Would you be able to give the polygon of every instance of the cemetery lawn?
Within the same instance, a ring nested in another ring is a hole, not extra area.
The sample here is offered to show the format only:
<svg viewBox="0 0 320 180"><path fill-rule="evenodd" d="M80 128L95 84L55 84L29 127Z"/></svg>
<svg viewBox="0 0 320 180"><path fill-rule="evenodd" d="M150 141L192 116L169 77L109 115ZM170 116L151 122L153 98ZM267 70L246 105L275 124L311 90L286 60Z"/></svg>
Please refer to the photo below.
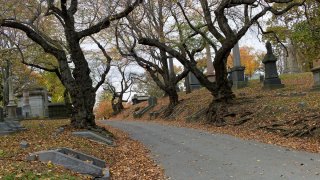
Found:
<svg viewBox="0 0 320 180"><path fill-rule="evenodd" d="M140 143L129 138L125 133L110 127L103 126L114 134L116 146L113 147L86 139L74 136L70 133L75 130L67 126L70 120L29 120L21 123L29 130L5 136L0 136L0 179L76 179L92 179L92 177L76 173L68 170L60 166L54 165L51 163L43 163L36 161L25 161L29 153L62 147L67 147L96 157L105 160L110 169L111 179L164 179L163 170L153 162L149 156L149 151ZM19 144L23 140L27 141L30 145L27 149L20 148ZM55 137L53 135L60 126L66 127L64 131Z"/></svg>
<svg viewBox="0 0 320 180"><path fill-rule="evenodd" d="M245 139L255 140L270 144L274 144L298 150L320 153L320 92L315 92L311 91L313 84L313 78L311 73L299 73L301 74L284 75L280 77L285 88L274 90L262 90L262 84L257 80L249 81L249 86L245 88L234 91L236 98L233 103L229 106L229 114L226 118L227 125L223 127L216 127L205 122L205 114L200 111L205 111L212 99L210 93L204 88L195 91L190 94L180 93L179 96L180 103L175 109L173 114L169 118L165 119L159 118L150 120L149 112L158 111L164 108L169 103L166 97L158 99L158 105L152 110L143 115L141 118L133 118L133 112L146 106L148 104L145 102L129 107L122 113L110 119L119 120L129 120L150 121L172 126L187 127L205 130L214 133L228 134L234 136Z"/></svg>

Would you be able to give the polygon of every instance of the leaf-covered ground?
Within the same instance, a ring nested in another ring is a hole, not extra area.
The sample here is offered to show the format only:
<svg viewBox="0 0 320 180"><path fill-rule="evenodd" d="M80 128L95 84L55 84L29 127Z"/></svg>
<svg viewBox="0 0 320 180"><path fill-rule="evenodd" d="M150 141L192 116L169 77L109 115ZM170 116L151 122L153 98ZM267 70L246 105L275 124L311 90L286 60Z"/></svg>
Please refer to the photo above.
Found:
<svg viewBox="0 0 320 180"><path fill-rule="evenodd" d="M304 150L312 152L320 152L320 92L315 92L311 91L313 84L313 78L311 73L304 73L300 74L286 75L280 77L285 85L285 88L274 90L262 90L262 84L257 80L249 81L249 87L234 91L236 95L236 100L227 108L230 115L226 117L228 125L223 127L216 127L205 122L205 111L212 99L210 93L204 88L195 91L190 94L180 93L180 104L176 107L174 112L170 118L164 119L159 118L151 120L164 124L202 129L212 132L227 134L246 139L252 139L271 144L275 144L295 149ZM142 118L136 119L133 118L133 112L146 106L146 102L130 107L121 114L112 119L142 120L150 121L149 111ZM163 109L168 102L168 98L162 98L158 100L158 105L151 111L157 111Z"/></svg>
<svg viewBox="0 0 320 180"><path fill-rule="evenodd" d="M149 156L148 150L144 148L142 144L129 138L126 134L118 130L105 126L109 131L113 133L116 138L116 146L112 147L79 137L72 136L71 133L73 129L66 127L64 132L57 136L53 136L53 135L59 127L69 124L69 120L34 120L32 121L25 121L21 123L29 130L26 131L5 136L0 136L0 179L85 179L91 179L90 176L83 175L64 169L63 167L36 161L30 162L26 161L27 154L34 152L62 147L68 147L99 158L105 160L110 169L111 177L113 179L164 179L163 170L158 166L157 166ZM28 148L24 149L20 148L19 143L24 140L31 144Z"/></svg>

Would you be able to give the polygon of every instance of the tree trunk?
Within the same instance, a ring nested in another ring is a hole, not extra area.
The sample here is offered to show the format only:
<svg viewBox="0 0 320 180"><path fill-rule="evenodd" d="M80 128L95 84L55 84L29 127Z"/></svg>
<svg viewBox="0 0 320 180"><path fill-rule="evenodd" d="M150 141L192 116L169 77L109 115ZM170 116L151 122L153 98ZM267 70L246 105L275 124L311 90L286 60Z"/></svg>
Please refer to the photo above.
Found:
<svg viewBox="0 0 320 180"><path fill-rule="evenodd" d="M227 102L235 97L233 93L230 85L227 78L227 70L226 63L224 63L228 60L225 58L224 60L220 61L215 61L214 65L216 73L216 79L217 89L213 94L217 101L222 101Z"/></svg>
<svg viewBox="0 0 320 180"><path fill-rule="evenodd" d="M233 93L230 85L227 78L227 69L226 64L227 60L225 56L225 60L215 61L214 65L216 73L216 77L217 89L216 91L212 92L214 97L213 101L210 103L207 114L207 120L208 122L216 125L217 126L222 126L226 124L224 118L224 117L228 112L228 105L235 96Z"/></svg>
<svg viewBox="0 0 320 180"><path fill-rule="evenodd" d="M72 115L72 103L71 102L69 93L67 89L65 89L63 96L64 96L64 100L67 110L68 115Z"/></svg>
<svg viewBox="0 0 320 180"><path fill-rule="evenodd" d="M185 82L186 94L192 93L191 92L191 88L189 78L189 73L185 78Z"/></svg>
<svg viewBox="0 0 320 180"><path fill-rule="evenodd" d="M165 111L164 112L163 117L166 118L170 116L172 114L175 107L179 102L178 97L177 91L176 91L175 87L173 87L171 88L166 91L168 96L169 96L169 103Z"/></svg>
<svg viewBox="0 0 320 180"><path fill-rule="evenodd" d="M96 127L95 121L95 117L93 111L94 106L95 102L95 96L96 96L95 92L91 86L91 90L87 91L80 87L74 87L73 89L69 90L73 106L71 116L71 124L73 127L83 129L83 128L87 129L89 128Z"/></svg>
<svg viewBox="0 0 320 180"><path fill-rule="evenodd" d="M115 104L114 102L115 98L113 98L112 103L113 114L116 115L120 113L124 108L122 98L124 96L120 95L118 98L118 100Z"/></svg>

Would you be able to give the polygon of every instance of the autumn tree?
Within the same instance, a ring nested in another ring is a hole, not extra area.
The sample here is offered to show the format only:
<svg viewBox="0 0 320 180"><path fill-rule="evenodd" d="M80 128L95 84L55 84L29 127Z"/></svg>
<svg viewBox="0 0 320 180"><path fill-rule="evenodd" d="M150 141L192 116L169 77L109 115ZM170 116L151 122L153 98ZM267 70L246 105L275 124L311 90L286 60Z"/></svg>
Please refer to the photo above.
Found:
<svg viewBox="0 0 320 180"><path fill-rule="evenodd" d="M240 47L240 53L241 65L245 67L245 75L248 75L246 76L251 77L255 71L256 71L260 64L258 58L257 54L254 53L252 48L248 47ZM227 60L227 66L229 67L233 67L233 54L230 54Z"/></svg>
<svg viewBox="0 0 320 180"><path fill-rule="evenodd" d="M253 25L257 24L262 17L269 13L276 15L282 15L292 8L303 4L306 1L284 0L272 0L266 1L246 0L213 1L205 0L197 1L178 1L175 7L171 8L180 12L184 18L180 20L186 22L193 32L187 35L183 41L178 42L174 42L170 39L162 42L151 36L141 34L139 38L139 43L142 44L156 47L166 52L177 59L196 76L203 86L209 90L215 98L209 107L207 115L208 121L219 125L224 125L224 115L227 111L227 107L226 103L230 102L234 97L227 79L227 58L235 45L247 32ZM195 65L195 57L197 53L189 49L193 43L189 41L198 36L204 42L209 44L214 51L214 66L216 74L216 83L211 83L207 78ZM285 4L284 8L272 8L273 4ZM177 47L183 47L187 55L187 59L182 53ZM202 18L193 19L194 14L199 14Z"/></svg>
<svg viewBox="0 0 320 180"><path fill-rule="evenodd" d="M95 102L96 92L103 83L108 72L108 69L102 74L99 82L94 84L90 75L90 70L87 59L82 49L81 44L86 38L110 27L112 23L128 15L142 0L130 1L118 1L105 3L101 1L91 2L92 1L69 0L54 1L50 0L42 1L31 1L27 3L19 3L11 1L0 2L4 5L0 8L2 13L0 21L0 26L3 27L18 29L24 32L26 36L42 47L45 52L50 54L56 58L57 63L55 67L47 68L35 63L30 63L29 65L45 70L53 72L57 75L69 93L71 98L73 107L71 121L71 125L77 128L86 128L90 126L95 126L95 118L93 113L93 109ZM43 30L51 27L57 27L54 32L47 33ZM15 6L17 6L26 13L17 13Z"/></svg>
<svg viewBox="0 0 320 180"><path fill-rule="evenodd" d="M303 70L308 71L312 68L312 64L313 60L318 58L320 55L318 50L320 42L319 40L320 36L319 30L320 26L320 2L316 0L306 0L303 7L297 7L293 8L285 14L278 16L272 16L267 23L267 27L266 31L262 31L264 38L275 43L275 49L276 53L280 54L284 54L284 56L288 56L288 40L289 40L294 49L294 53L298 60L298 64L302 66ZM284 7L280 4L274 6L278 8Z"/></svg>
<svg viewBox="0 0 320 180"><path fill-rule="evenodd" d="M106 92L103 92L100 96L96 106L94 110L95 115L97 119L106 119L112 116L113 112L111 102L112 95Z"/></svg>

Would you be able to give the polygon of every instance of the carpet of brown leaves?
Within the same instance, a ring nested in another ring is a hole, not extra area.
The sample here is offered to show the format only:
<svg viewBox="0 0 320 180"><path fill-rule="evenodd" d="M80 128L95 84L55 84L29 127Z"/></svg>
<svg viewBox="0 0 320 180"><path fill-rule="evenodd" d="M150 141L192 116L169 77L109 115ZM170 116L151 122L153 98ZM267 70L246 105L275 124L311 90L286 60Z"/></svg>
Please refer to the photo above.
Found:
<svg viewBox="0 0 320 180"><path fill-rule="evenodd" d="M124 133L110 127L104 127L115 135L116 139L116 146L112 147L83 138L72 136L71 133L74 129L66 127L64 132L56 137L52 135L58 128L64 125L69 124L69 120L34 120L32 121L25 121L22 123L28 130L26 131L5 136L0 136L0 179L91 179L89 176L83 175L67 170L62 167L34 161L35 162L29 162L25 160L29 153L61 147L68 147L99 158L105 160L109 166L112 179L164 179L163 170L158 166L157 166L149 156L148 150L140 143L131 139ZM30 143L30 147L24 149L20 148L19 143L24 140Z"/></svg>
<svg viewBox="0 0 320 180"><path fill-rule="evenodd" d="M261 89L262 85L256 80L250 82L249 87L234 91L237 97L232 105L228 108L231 113L235 113L236 116L227 118L228 125L223 127L216 127L208 124L203 121L205 119L202 115L196 122L188 122L186 118L202 109L207 107L212 100L210 93L204 88L195 91L190 94L179 93L180 103L174 110L180 112L169 119L164 119L158 118L151 121L169 125L194 128L216 133L228 134L245 139L255 140L266 143L278 145L299 150L303 150L311 152L320 152L320 138L316 136L290 137L285 136L279 131L268 131L259 127L273 124L287 122L283 128L290 129L298 127L298 121L303 120L305 124L309 125L320 124L320 116L318 116L320 109L320 92L309 92L313 84L312 73L301 73L303 74L285 75L281 77L283 84L285 84L285 88L269 91ZM112 119L120 119L146 121L150 121L149 112L139 119L134 119L132 115L137 107L146 107L146 102L128 108L121 114ZM232 125L239 117L246 113L252 113L255 115L249 121L241 125L237 126ZM158 100L158 105L151 111L156 111L164 107L168 102L168 98L162 98ZM301 96L282 96L276 94L294 94L304 92L307 95ZM301 102L305 102L305 107L298 107Z"/></svg>

